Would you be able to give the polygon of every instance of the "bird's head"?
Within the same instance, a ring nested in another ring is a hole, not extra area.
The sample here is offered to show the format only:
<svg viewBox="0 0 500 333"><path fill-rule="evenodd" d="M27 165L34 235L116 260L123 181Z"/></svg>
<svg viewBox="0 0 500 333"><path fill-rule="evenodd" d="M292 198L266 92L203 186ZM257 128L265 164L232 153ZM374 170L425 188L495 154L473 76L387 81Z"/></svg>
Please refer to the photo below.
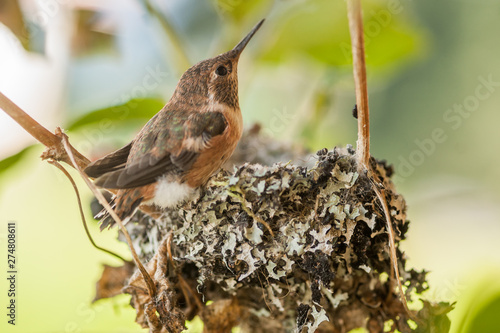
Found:
<svg viewBox="0 0 500 333"><path fill-rule="evenodd" d="M227 52L210 59L204 60L196 64L187 70L182 76L177 86L174 96L179 99L190 104L195 104L206 105L208 98L209 104L222 104L230 107L239 108L238 97L238 86L237 67L239 58L245 47L258 29L263 24L264 20L261 20L233 49Z"/></svg>

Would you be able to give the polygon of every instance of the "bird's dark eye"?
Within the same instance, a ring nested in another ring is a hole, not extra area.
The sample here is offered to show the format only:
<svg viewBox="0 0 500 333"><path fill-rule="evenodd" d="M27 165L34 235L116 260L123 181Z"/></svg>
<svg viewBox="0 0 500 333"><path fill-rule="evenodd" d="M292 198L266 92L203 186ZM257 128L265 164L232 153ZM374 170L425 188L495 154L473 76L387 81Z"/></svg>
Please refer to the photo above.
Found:
<svg viewBox="0 0 500 333"><path fill-rule="evenodd" d="M217 67L216 71L215 71L217 75L222 76L228 75L227 74L228 72L226 67L224 66L220 66L218 67Z"/></svg>

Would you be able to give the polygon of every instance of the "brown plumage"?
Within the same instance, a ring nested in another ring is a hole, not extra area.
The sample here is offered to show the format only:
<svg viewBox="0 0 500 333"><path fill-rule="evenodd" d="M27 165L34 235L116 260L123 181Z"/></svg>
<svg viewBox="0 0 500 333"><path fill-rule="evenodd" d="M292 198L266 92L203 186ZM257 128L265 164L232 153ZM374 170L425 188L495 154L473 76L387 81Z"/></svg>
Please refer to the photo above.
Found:
<svg viewBox="0 0 500 333"><path fill-rule="evenodd" d="M182 76L169 102L145 125L132 142L120 149L90 164L85 170L88 176L95 178L95 183L100 187L118 190L115 199L115 211L122 220L131 216L140 204L155 204L161 207L171 207L189 198L197 188L206 182L232 154L241 136L243 124L238 99L238 89L237 66L240 54L254 34L262 26L263 19L252 30L235 48L214 58L202 61L188 69ZM108 224L103 222L102 228Z"/></svg>

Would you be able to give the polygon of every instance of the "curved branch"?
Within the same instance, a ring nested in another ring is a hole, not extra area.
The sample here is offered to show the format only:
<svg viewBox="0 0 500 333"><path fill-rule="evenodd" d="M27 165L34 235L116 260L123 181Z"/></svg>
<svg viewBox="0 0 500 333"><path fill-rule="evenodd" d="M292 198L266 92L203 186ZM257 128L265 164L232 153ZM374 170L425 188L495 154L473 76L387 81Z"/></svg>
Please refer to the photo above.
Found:
<svg viewBox="0 0 500 333"><path fill-rule="evenodd" d="M30 116L26 113L18 106L2 93L0 91L0 106L4 111L6 113L20 125L30 134L41 143L48 147L55 146L59 144L61 140L55 135L41 125Z"/></svg>
<svg viewBox="0 0 500 333"><path fill-rule="evenodd" d="M60 135L62 143L73 166L78 172L89 188L93 193L99 202L108 212L118 225L123 234L130 249L134 261L139 270L142 274L148 288L151 299L155 300L157 290L155 284L147 271L141 262L135 250L134 245L129 233L125 227L123 222L117 215L103 195L77 163L72 152L72 149L67 136L57 127L56 133Z"/></svg>
<svg viewBox="0 0 500 333"><path fill-rule="evenodd" d="M63 146L61 136L54 134L45 128L2 93L0 91L0 108L22 127L32 136L41 143L45 145L47 148L42 155L42 159L52 159L58 161L62 161L72 166L72 164ZM90 162L87 158L71 146L71 150L74 156L78 165L82 168L86 167Z"/></svg>
<svg viewBox="0 0 500 333"><path fill-rule="evenodd" d="M109 254L119 259L125 263L129 262L121 256L114 252L99 246L95 242L92 237L86 221L85 216L82 205L80 194L77 186L75 182L72 177L64 167L56 161L52 160L48 160L48 162L58 168L67 178L70 182L73 188L76 195L79 211L82 223L87 236L91 244L97 249L101 251Z"/></svg>

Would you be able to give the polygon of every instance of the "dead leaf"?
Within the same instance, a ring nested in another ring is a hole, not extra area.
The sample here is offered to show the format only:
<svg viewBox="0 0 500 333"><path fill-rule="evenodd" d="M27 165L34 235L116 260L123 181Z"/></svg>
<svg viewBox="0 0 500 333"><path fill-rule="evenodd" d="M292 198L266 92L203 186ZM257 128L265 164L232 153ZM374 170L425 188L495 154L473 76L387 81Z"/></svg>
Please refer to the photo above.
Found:
<svg viewBox="0 0 500 333"><path fill-rule="evenodd" d="M132 261L126 261L123 266L115 267L104 264L104 269L101 278L97 281L96 286L96 295L93 302L105 298L109 298L121 294L122 290L125 285L127 280L132 274L134 270L135 266Z"/></svg>
<svg viewBox="0 0 500 333"><path fill-rule="evenodd" d="M132 295L131 304L136 310L137 316L135 321L144 328L149 328L151 332L182 332L185 328L185 316L181 309L177 307L177 296L174 283L168 279L168 233L162 240L158 248L154 257L149 261L145 267L147 271L152 278L157 288L157 295L152 299L148 292L147 286L140 271L136 269L128 284L123 291Z"/></svg>

